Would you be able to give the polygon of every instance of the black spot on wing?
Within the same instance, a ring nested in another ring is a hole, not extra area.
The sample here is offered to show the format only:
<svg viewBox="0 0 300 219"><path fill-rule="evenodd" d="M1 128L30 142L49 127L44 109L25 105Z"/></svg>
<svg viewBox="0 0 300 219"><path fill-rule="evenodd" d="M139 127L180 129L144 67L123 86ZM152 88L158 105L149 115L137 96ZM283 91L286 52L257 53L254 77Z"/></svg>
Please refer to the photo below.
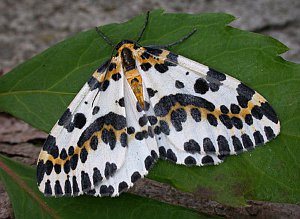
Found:
<svg viewBox="0 0 300 219"><path fill-rule="evenodd" d="M114 189L111 185L107 186L105 185L101 185L100 190L100 195L103 196L110 196L114 193Z"/></svg>
<svg viewBox="0 0 300 219"><path fill-rule="evenodd" d="M63 148L60 153L60 157L63 161L64 160L67 158L67 153L65 148Z"/></svg>
<svg viewBox="0 0 300 219"><path fill-rule="evenodd" d="M147 130L143 130L142 132L143 138L147 139L149 135Z"/></svg>
<svg viewBox="0 0 300 219"><path fill-rule="evenodd" d="M252 116L257 119L261 120L263 116L263 114L259 106L254 106L251 111Z"/></svg>
<svg viewBox="0 0 300 219"><path fill-rule="evenodd" d="M71 166L70 168L70 162L68 159L64 164L64 171L67 175L70 171Z"/></svg>
<svg viewBox="0 0 300 219"><path fill-rule="evenodd" d="M248 105L248 101L250 101L255 93L255 91L244 84L242 83L240 83L237 88L237 90L236 88L238 94L237 99L241 107L246 108Z"/></svg>
<svg viewBox="0 0 300 219"><path fill-rule="evenodd" d="M78 156L79 155L75 154L71 157L70 162L70 166L72 170L75 170L77 166L78 160Z"/></svg>
<svg viewBox="0 0 300 219"><path fill-rule="evenodd" d="M71 114L69 107L63 114L61 118L59 119L58 124L58 125L63 126L64 126L70 123L72 119L72 112Z"/></svg>
<svg viewBox="0 0 300 219"><path fill-rule="evenodd" d="M201 120L201 111L200 113L199 109L195 108L192 108L191 111L191 115L193 119L197 122L200 122Z"/></svg>
<svg viewBox="0 0 300 219"><path fill-rule="evenodd" d="M206 80L208 81L208 85L211 91L215 92L219 90L219 89L222 84L222 80L223 82L226 78L226 75L211 68L209 68L209 71L207 73Z"/></svg>
<svg viewBox="0 0 300 219"><path fill-rule="evenodd" d="M240 139L235 136L232 136L232 140L235 152L238 153L242 151L243 151L243 147L241 142Z"/></svg>
<svg viewBox="0 0 300 219"><path fill-rule="evenodd" d="M50 175L53 169L53 165L52 161L48 160L47 160L45 164L45 171L47 175Z"/></svg>
<svg viewBox="0 0 300 219"><path fill-rule="evenodd" d="M235 116L231 118L232 124L238 129L242 129L243 127L243 123L241 119L237 117L236 118Z"/></svg>
<svg viewBox="0 0 300 219"><path fill-rule="evenodd" d="M136 139L140 141L144 139L144 134L141 132L136 132L135 136L135 140Z"/></svg>
<svg viewBox="0 0 300 219"><path fill-rule="evenodd" d="M225 74L215 70L216 69L209 68L209 71L207 72L207 76L211 78L214 78L215 80L222 81L226 80L226 76Z"/></svg>
<svg viewBox="0 0 300 219"><path fill-rule="evenodd" d="M202 78L198 78L200 79L197 79L194 85L194 90L196 93L205 94L209 89L208 83Z"/></svg>
<svg viewBox="0 0 300 219"><path fill-rule="evenodd" d="M270 120L276 124L278 124L278 118L274 110L270 105L268 102L264 102L266 103L262 103L260 108L263 114Z"/></svg>
<svg viewBox="0 0 300 219"><path fill-rule="evenodd" d="M120 137L120 142L122 147L127 147L128 143L128 135L126 133L122 133Z"/></svg>
<svg viewBox="0 0 300 219"><path fill-rule="evenodd" d="M168 52L170 53L166 56L168 65L174 65L174 66L178 64L178 55L174 53L170 52Z"/></svg>
<svg viewBox="0 0 300 219"><path fill-rule="evenodd" d="M72 193L72 189L71 184L69 179L68 178L65 182L64 191L65 191L65 195L70 196Z"/></svg>
<svg viewBox="0 0 300 219"><path fill-rule="evenodd" d="M103 91L107 91L106 90L108 87L110 83L109 80L105 80L102 85L101 89L99 90Z"/></svg>
<svg viewBox="0 0 300 219"><path fill-rule="evenodd" d="M205 152L210 153L216 152L215 148L210 138L204 138L203 141L203 147Z"/></svg>
<svg viewBox="0 0 300 219"><path fill-rule="evenodd" d="M74 154L74 147L72 146L71 145L68 149L68 155L71 156Z"/></svg>
<svg viewBox="0 0 300 219"><path fill-rule="evenodd" d="M207 115L207 119L210 125L215 126L219 125L218 124L217 118L212 114L208 113Z"/></svg>
<svg viewBox="0 0 300 219"><path fill-rule="evenodd" d="M81 180L82 190L85 191L86 191L91 188L91 183L88 173L87 173L83 171L81 171Z"/></svg>
<svg viewBox="0 0 300 219"><path fill-rule="evenodd" d="M90 146L93 150L97 150L98 144L98 137L97 136L93 136L90 141Z"/></svg>
<svg viewBox="0 0 300 219"><path fill-rule="evenodd" d="M148 171L152 166L154 163L154 158L151 156L147 156L144 162L146 170Z"/></svg>
<svg viewBox="0 0 300 219"><path fill-rule="evenodd" d="M269 126L265 126L264 129L264 131L268 140L270 140L274 138L275 136L273 129Z"/></svg>
<svg viewBox="0 0 300 219"><path fill-rule="evenodd" d="M183 108L178 108L180 109L174 110L171 114L171 120L172 124L174 127L176 131L181 131L182 129L182 125L181 123L186 121L187 117L187 113L186 112Z"/></svg>
<svg viewBox="0 0 300 219"><path fill-rule="evenodd" d="M242 96L238 95L240 96L237 96L237 100L239 104L242 108L247 108L248 106L248 101L249 101L246 97Z"/></svg>
<svg viewBox="0 0 300 219"><path fill-rule="evenodd" d="M87 159L88 153L85 147L83 149L82 147L80 154L80 158L82 163L85 163Z"/></svg>
<svg viewBox="0 0 300 219"><path fill-rule="evenodd" d="M72 185L73 191L73 195L77 195L79 193L79 189L77 181L76 176L73 176L72 179Z"/></svg>
<svg viewBox="0 0 300 219"><path fill-rule="evenodd" d="M159 91L155 90L151 89L153 88L147 88L147 91L149 98L156 96L154 95Z"/></svg>
<svg viewBox="0 0 300 219"><path fill-rule="evenodd" d="M187 94L183 94L177 93L178 94L173 94L166 96L162 97L159 101L154 107L154 111L156 116L161 116L161 117L165 116L169 113L170 109L178 103L182 106L192 105L193 106L200 108L204 108L211 112L214 111L215 107L213 103L210 102L205 99L200 97Z"/></svg>
<svg viewBox="0 0 300 219"><path fill-rule="evenodd" d="M146 51L152 55L157 56L161 55L163 51L160 49L148 47L145 47Z"/></svg>
<svg viewBox="0 0 300 219"><path fill-rule="evenodd" d="M200 145L195 140L191 139L189 141L184 143L184 150L188 152L193 154L197 152L200 152Z"/></svg>
<svg viewBox="0 0 300 219"><path fill-rule="evenodd" d="M115 148L116 144L116 137L114 132L113 129L108 129L110 130L104 129L103 128L102 135L103 136L101 136L104 143L109 144L109 145L112 151Z"/></svg>
<svg viewBox="0 0 300 219"><path fill-rule="evenodd" d="M164 72L168 71L169 68L168 67L166 64L160 64L156 63L154 66L154 67L157 71L161 73L166 73Z"/></svg>
<svg viewBox="0 0 300 219"><path fill-rule="evenodd" d="M141 176L139 172L137 171L136 171L132 174L131 178L131 182L134 183L139 179L141 178Z"/></svg>
<svg viewBox="0 0 300 219"><path fill-rule="evenodd" d="M125 103L124 98L123 96L122 98L120 98L118 102L121 107L125 107Z"/></svg>
<svg viewBox="0 0 300 219"><path fill-rule="evenodd" d="M159 154L161 158L166 158L167 155L165 147L161 146L159 148Z"/></svg>
<svg viewBox="0 0 300 219"><path fill-rule="evenodd" d="M49 154L53 156L54 159L58 158L59 154L59 150L57 146L56 145L54 146L50 149L50 153Z"/></svg>
<svg viewBox="0 0 300 219"><path fill-rule="evenodd" d="M118 191L120 193L127 190L128 188L128 184L124 181L120 183L119 182Z"/></svg>
<svg viewBox="0 0 300 219"><path fill-rule="evenodd" d="M94 195L96 192L96 190L94 189L90 190L89 190L84 194L90 195Z"/></svg>
<svg viewBox="0 0 300 219"><path fill-rule="evenodd" d="M240 112L240 107L239 106L235 104L231 104L230 107L231 113L234 114L239 114Z"/></svg>
<svg viewBox="0 0 300 219"><path fill-rule="evenodd" d="M202 158L202 162L204 165L213 164L214 164L214 161L212 157L208 155L207 155Z"/></svg>
<svg viewBox="0 0 300 219"><path fill-rule="evenodd" d="M120 73L116 73L112 75L112 79L115 81L119 81L117 80L121 79L121 74Z"/></svg>
<svg viewBox="0 0 300 219"><path fill-rule="evenodd" d="M259 145L264 143L264 140L262 134L261 135L260 131L255 131L253 134L253 135L255 142L256 145Z"/></svg>
<svg viewBox="0 0 300 219"><path fill-rule="evenodd" d="M98 113L100 109L100 107L99 106L95 106L93 109L92 115L94 115Z"/></svg>
<svg viewBox="0 0 300 219"><path fill-rule="evenodd" d="M229 145L227 140L224 136L220 135L219 135L217 139L218 144L219 148L219 153L222 155L226 155L230 153L230 150Z"/></svg>
<svg viewBox="0 0 300 219"><path fill-rule="evenodd" d="M152 139L154 136L153 128L150 126L148 126L148 134Z"/></svg>
<svg viewBox="0 0 300 219"><path fill-rule="evenodd" d="M106 91L106 90L108 87L110 83L109 80L105 80L105 81L100 83L97 79L92 76L87 83L88 83L89 86L91 91L96 90L94 89L99 89L101 91Z"/></svg>
<svg viewBox="0 0 300 219"><path fill-rule="evenodd" d="M45 182L45 186L44 193L46 195L52 195L52 190L50 180L49 179Z"/></svg>
<svg viewBox="0 0 300 219"><path fill-rule="evenodd" d="M103 180L103 178L101 174L99 169L95 167L93 170L93 184L96 185Z"/></svg>
<svg viewBox="0 0 300 219"><path fill-rule="evenodd" d="M57 180L56 180L54 188L55 195L57 196L61 196L63 194L61 186L59 181Z"/></svg>
<svg viewBox="0 0 300 219"><path fill-rule="evenodd" d="M229 112L228 108L224 105L221 105L220 109L223 114L228 114Z"/></svg>
<svg viewBox="0 0 300 219"><path fill-rule="evenodd" d="M175 81L175 86L177 89L181 89L184 88L184 83L178 80Z"/></svg>
<svg viewBox="0 0 300 219"><path fill-rule="evenodd" d="M135 132L135 128L133 127L128 127L127 130L127 132L129 135L134 133Z"/></svg>
<svg viewBox="0 0 300 219"><path fill-rule="evenodd" d="M110 71L114 70L116 67L116 63L111 62L108 69Z"/></svg>
<svg viewBox="0 0 300 219"><path fill-rule="evenodd" d="M240 137L242 137L242 141L245 149L246 148L248 150L253 148L253 146L254 146L252 141L249 136L245 133Z"/></svg>
<svg viewBox="0 0 300 219"><path fill-rule="evenodd" d="M170 149L168 149L166 154L166 158L171 161L176 162L177 162L177 157L174 152Z"/></svg>
<svg viewBox="0 0 300 219"><path fill-rule="evenodd" d="M245 120L246 124L250 125L249 126L253 124L253 119L251 115L252 114L248 114L245 116Z"/></svg>
<svg viewBox="0 0 300 219"><path fill-rule="evenodd" d="M117 169L117 167L115 163L112 163L106 162L105 170L104 172L105 176L107 179L112 176L113 176Z"/></svg>
<svg viewBox="0 0 300 219"><path fill-rule="evenodd" d="M163 120L160 120L159 125L160 123L160 131L165 134L168 135L170 134L170 131L169 126L167 122Z"/></svg>
<svg viewBox="0 0 300 219"><path fill-rule="evenodd" d="M61 165L59 164L55 164L54 167L55 173L58 174L61 172Z"/></svg>
<svg viewBox="0 0 300 219"><path fill-rule="evenodd" d="M154 128L154 132L156 135L160 135L161 134L161 130L159 126L157 126Z"/></svg>
<svg viewBox="0 0 300 219"><path fill-rule="evenodd" d="M140 117L138 121L140 126L142 127L146 125L148 123L148 119L145 113L142 117Z"/></svg>
<svg viewBox="0 0 300 219"><path fill-rule="evenodd" d="M101 85L97 79L92 76L88 81L89 82L87 82L89 86L91 91L97 89L99 89Z"/></svg>
<svg viewBox="0 0 300 219"><path fill-rule="evenodd" d="M86 118L84 114L82 113L76 113L74 117L74 126L79 129L83 128L86 123Z"/></svg>
<svg viewBox="0 0 300 219"><path fill-rule="evenodd" d="M52 154L56 157L54 158L58 157L58 147L56 145L56 138L54 136L50 135L49 135L46 140L43 146L43 150L47 152L48 154ZM57 152L57 156L56 154Z"/></svg>
<svg viewBox="0 0 300 219"><path fill-rule="evenodd" d="M43 160L40 160L37 165L37 173L36 171L37 175L37 183L39 186L44 177L46 167L45 169L45 165Z"/></svg>
<svg viewBox="0 0 300 219"><path fill-rule="evenodd" d="M140 66L143 71L147 71L153 66L151 64L147 62L148 63L144 63L140 65Z"/></svg>
<svg viewBox="0 0 300 219"><path fill-rule="evenodd" d="M148 116L149 123L152 125L155 125L158 121L156 117L154 116Z"/></svg>
<svg viewBox="0 0 300 219"><path fill-rule="evenodd" d="M189 156L185 158L184 162L187 166L191 166L196 164L196 162L195 158L191 157L193 156Z"/></svg>
<svg viewBox="0 0 300 219"><path fill-rule="evenodd" d="M221 114L219 117L220 120L227 129L231 129L233 126L232 122L229 116L225 114Z"/></svg>
<svg viewBox="0 0 300 219"><path fill-rule="evenodd" d="M151 155L156 161L158 157L158 155L155 150L151 150Z"/></svg>

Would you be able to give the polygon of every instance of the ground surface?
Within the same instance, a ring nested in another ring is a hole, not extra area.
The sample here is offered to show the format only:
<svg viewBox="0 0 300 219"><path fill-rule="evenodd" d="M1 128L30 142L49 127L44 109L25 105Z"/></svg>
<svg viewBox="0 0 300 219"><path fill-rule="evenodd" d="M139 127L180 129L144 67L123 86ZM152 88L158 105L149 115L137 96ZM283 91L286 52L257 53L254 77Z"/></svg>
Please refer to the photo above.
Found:
<svg viewBox="0 0 300 219"><path fill-rule="evenodd" d="M186 12L190 13L207 12L224 12L232 14L238 18L232 25L242 29L273 36L293 49L283 55L284 59L300 63L300 0L259 0L255 1L249 0L240 1L236 0L212 0L186 1L176 0L172 1L154 0L127 0L125 4L117 0L107 1L103 0L95 1L90 0L82 1L76 0L56 1L21 0L17 1L0 0L0 75L5 73L20 63L69 36L80 31L92 28L92 27L114 22L122 22L132 17L148 10L161 8L169 12ZM47 135L36 130L16 119L2 113L0 117L0 153L34 166L40 149L34 145L42 142ZM269 206L263 205L264 210L260 207L261 203L254 203L252 208L234 210L225 208L215 203L205 203L210 205L211 213L227 216L238 216L235 214L266 216L267 211L275 212L279 218L300 216L299 207L292 205L279 212L273 211L282 209L281 205ZM145 181L136 186L133 192L142 193L149 191L149 196L172 202L169 197L180 198L175 195L182 195L168 187L163 187L150 181ZM0 218L14 218L8 196L0 182ZM204 209L204 203L199 202L192 207L200 211ZM185 199L178 202L184 205L192 205ZM161 189L165 190L166 197L161 196Z"/></svg>

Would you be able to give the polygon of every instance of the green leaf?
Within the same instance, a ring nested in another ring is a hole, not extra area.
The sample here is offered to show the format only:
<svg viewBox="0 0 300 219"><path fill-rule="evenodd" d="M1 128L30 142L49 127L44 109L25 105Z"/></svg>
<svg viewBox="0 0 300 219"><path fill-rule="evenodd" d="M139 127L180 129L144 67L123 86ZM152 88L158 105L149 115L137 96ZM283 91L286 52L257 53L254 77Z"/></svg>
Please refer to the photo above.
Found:
<svg viewBox="0 0 300 219"><path fill-rule="evenodd" d="M151 219L156 218L212 218L206 215L201 215L191 210L176 206L170 205L149 199L144 198L129 194L125 194L117 198L99 198L87 196L82 196L74 198L46 198L37 189L35 177L35 169L20 164L2 156L0 156L0 179L3 181L8 192L13 205L15 216L17 218L87 218L132 218L147 218Z"/></svg>
<svg viewBox="0 0 300 219"><path fill-rule="evenodd" d="M300 65L283 60L278 55L287 51L287 47L270 37L244 31L227 26L235 17L225 14L201 14L197 15L181 14L168 14L161 11L153 11L150 16L150 23L141 41L141 45L163 44L176 41L196 27L198 31L187 40L171 49L175 53L197 61L237 78L263 95L271 104L279 116L282 126L281 135L266 145L251 152L236 156L229 157L222 165L211 167L195 167L191 168L160 161L152 171L149 177L156 180L168 183L181 190L194 193L220 202L232 205L242 205L249 199L276 202L299 203L300 199L300 149L299 145L300 129L300 103L299 98L300 90L299 81ZM19 66L0 79L0 108L44 131L49 131L64 111L67 106L91 74L99 65L110 57L111 49L104 40L100 38L94 30L80 33L58 44ZM143 26L144 16L140 16L122 24L111 24L100 28L115 43L125 39L136 39L139 32Z"/></svg>

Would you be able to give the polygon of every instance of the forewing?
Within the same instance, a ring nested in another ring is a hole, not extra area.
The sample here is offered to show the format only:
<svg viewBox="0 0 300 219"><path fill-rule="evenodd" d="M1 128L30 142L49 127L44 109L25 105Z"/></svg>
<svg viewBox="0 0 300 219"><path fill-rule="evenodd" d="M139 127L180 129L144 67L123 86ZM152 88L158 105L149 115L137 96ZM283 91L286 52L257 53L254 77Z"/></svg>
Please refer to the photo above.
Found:
<svg viewBox="0 0 300 219"><path fill-rule="evenodd" d="M165 50L149 48L140 48L139 57L140 55L138 68L142 75L143 80L150 96L150 104L153 108L154 114L158 122L153 127L156 135L163 140L164 148L161 148L160 155L172 160L178 159L179 153L182 158L176 163L195 164L200 165L204 164L219 163L224 156L231 154L236 154L253 148L258 145L264 144L274 138L280 132L280 125L276 114L268 102L258 93L239 81L229 76L196 62ZM195 160L189 158L186 163L184 157L192 156ZM199 163L199 154L204 155Z"/></svg>
<svg viewBox="0 0 300 219"><path fill-rule="evenodd" d="M76 196L91 190L102 181L110 178L123 165L127 149L126 136L126 113L124 107L122 107L122 99L124 99L124 84L118 71L121 69L118 61L113 58L111 63L106 63L95 72L91 78L83 87L79 92L63 115L58 121L51 131L45 143L38 159L37 174L38 185L40 190L47 196L61 196L63 195Z"/></svg>

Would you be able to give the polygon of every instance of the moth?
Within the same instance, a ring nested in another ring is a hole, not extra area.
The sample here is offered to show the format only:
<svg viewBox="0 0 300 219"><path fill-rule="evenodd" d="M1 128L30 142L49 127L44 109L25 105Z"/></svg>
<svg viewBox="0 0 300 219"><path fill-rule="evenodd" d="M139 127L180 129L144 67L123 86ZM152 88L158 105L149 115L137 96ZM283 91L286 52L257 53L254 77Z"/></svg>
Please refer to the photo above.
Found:
<svg viewBox="0 0 300 219"><path fill-rule="evenodd" d="M148 11L144 27L136 41L124 40L115 45L97 28L98 33L113 47L116 52L112 57L94 72L92 76L78 93L51 131L42 148L37 163L37 182L39 190L47 196L77 196L83 194L98 196L116 196L132 187L136 181L145 176L158 158L169 160L177 164L192 166L216 165L222 162L226 156L238 154L252 149L269 141L279 134L280 124L276 113L264 97L240 81L214 69L169 51L165 49L186 40L196 31L194 30L178 41L167 45L155 46L142 46L138 43L146 29L149 17Z"/></svg>

